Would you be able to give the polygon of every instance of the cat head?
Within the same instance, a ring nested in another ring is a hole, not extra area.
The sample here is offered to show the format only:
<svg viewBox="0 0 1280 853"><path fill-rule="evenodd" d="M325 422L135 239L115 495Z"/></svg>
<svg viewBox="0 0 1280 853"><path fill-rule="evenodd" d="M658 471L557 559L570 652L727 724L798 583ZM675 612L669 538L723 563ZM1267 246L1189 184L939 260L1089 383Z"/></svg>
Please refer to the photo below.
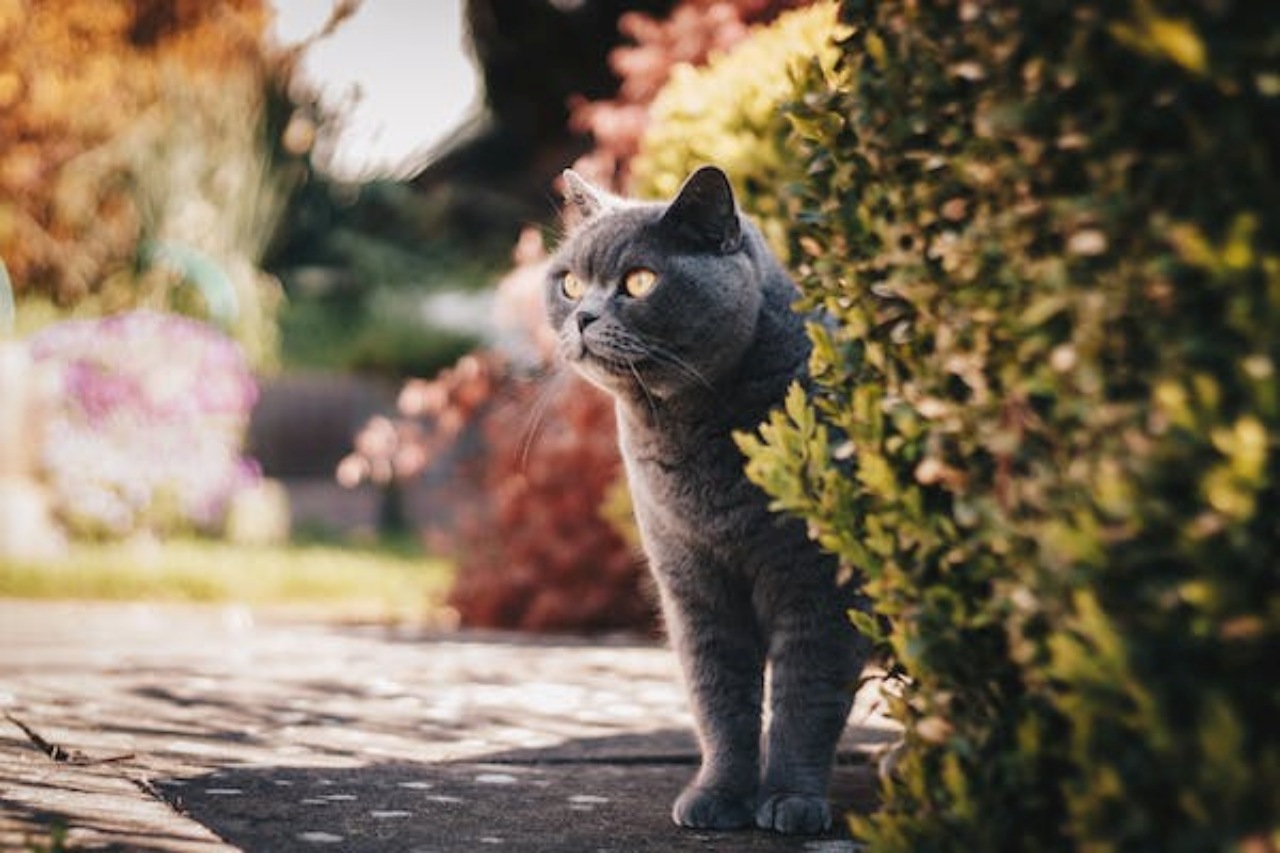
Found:
<svg viewBox="0 0 1280 853"><path fill-rule="evenodd" d="M587 378L610 393L654 401L692 390L709 390L736 366L753 339L763 297L758 232L739 213L727 176L714 166L693 172L670 203L648 203L625 200L601 191L571 171L565 173L568 203L577 211L582 222L552 258L546 288L546 308L565 360Z"/></svg>

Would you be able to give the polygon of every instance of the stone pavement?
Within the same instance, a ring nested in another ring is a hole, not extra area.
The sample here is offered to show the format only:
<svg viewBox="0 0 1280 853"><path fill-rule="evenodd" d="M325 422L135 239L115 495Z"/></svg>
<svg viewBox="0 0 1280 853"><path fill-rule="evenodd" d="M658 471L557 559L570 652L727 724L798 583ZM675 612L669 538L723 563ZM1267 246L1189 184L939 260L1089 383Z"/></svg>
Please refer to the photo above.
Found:
<svg viewBox="0 0 1280 853"><path fill-rule="evenodd" d="M386 851L850 851L858 848L841 828L823 838L792 839L759 832L705 833L678 829L668 819L670 803L697 765L687 709L672 654L654 643L616 638L591 641L347 626L264 617L238 608L0 602L0 850L95 849L186 851L371 850ZM865 754L894 740L893 728L863 702L850 723L833 784L834 805L844 811L870 808L876 784Z"/></svg>

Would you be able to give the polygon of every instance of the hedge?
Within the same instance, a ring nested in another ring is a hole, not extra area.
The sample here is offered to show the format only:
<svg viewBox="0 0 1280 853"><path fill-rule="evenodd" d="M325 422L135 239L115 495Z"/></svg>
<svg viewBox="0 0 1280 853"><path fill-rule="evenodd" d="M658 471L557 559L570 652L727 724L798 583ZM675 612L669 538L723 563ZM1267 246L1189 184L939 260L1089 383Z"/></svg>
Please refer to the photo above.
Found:
<svg viewBox="0 0 1280 853"><path fill-rule="evenodd" d="M1280 393L1280 223L1275 140L1280 138L1280 36L1269 4L1237 2L915 2L850 0L842 7L841 61L835 77L815 66L798 85L787 145L803 168L782 194L806 309L825 309L834 322L812 326L814 386L743 442L750 474L782 509L805 516L815 537L865 578L908 684L893 710L907 730L905 755L883 785L881 811L854 819L855 832L878 850L1145 850L1262 849L1280 839L1280 733L1274 663L1280 650Z"/></svg>

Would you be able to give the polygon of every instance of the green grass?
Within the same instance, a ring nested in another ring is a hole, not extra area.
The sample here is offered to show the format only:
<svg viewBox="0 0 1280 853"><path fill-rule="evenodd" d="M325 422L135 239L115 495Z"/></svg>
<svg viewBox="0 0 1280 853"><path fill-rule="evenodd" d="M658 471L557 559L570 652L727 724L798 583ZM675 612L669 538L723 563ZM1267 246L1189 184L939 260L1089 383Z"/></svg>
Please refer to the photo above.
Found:
<svg viewBox="0 0 1280 853"><path fill-rule="evenodd" d="M75 544L65 559L47 563L0 562L0 597L34 599L139 600L216 603L241 603L252 606L301 610L331 618L388 621L434 621L444 617L443 603L453 576L449 563L428 557L403 543L362 546L330 542L310 542L281 546L244 546L194 539L161 543Z"/></svg>

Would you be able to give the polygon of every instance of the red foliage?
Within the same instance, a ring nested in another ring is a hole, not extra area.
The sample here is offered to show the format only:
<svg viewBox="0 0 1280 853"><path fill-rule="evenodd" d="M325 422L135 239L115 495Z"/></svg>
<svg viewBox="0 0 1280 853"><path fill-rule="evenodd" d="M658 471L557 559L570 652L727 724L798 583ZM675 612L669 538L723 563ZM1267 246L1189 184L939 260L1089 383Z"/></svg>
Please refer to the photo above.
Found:
<svg viewBox="0 0 1280 853"><path fill-rule="evenodd" d="M470 354L432 380L411 380L400 393L398 418L374 418L357 437L356 451L339 466L339 480L350 485L365 479L383 482L427 476L435 511L422 522L429 549L455 560L458 575L449 599L464 626L544 631L653 630L657 615L640 555L601 511L622 475L611 400L566 370L551 372L549 331L541 320L542 253L540 241L526 235L517 253L521 264L499 287L499 321L510 333L512 350L524 352L525 366L492 349Z"/></svg>
<svg viewBox="0 0 1280 853"><path fill-rule="evenodd" d="M485 449L462 466L464 476L479 489L446 531L433 531L431 542L458 562L458 577L449 599L466 625L541 630L651 629L655 621L654 601L643 587L644 573L638 555L601 513L609 489L621 475L611 402L570 374L563 373L548 382L535 384L507 378L478 423Z"/></svg>

